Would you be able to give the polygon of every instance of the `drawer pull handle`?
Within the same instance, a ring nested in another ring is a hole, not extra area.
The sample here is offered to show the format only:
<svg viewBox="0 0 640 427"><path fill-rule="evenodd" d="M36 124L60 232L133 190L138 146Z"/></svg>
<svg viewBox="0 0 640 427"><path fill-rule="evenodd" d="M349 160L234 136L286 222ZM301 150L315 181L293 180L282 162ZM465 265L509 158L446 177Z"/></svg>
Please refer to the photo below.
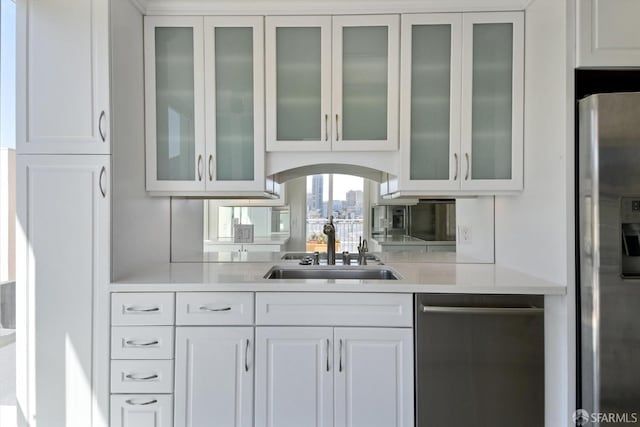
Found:
<svg viewBox="0 0 640 427"><path fill-rule="evenodd" d="M127 404L137 406L141 406L154 404L158 402L157 399L153 399L142 401L144 400L138 399L129 399L125 401Z"/></svg>
<svg viewBox="0 0 640 427"><path fill-rule="evenodd" d="M159 374L144 375L128 374L124 377L133 381L147 381L159 378Z"/></svg>
<svg viewBox="0 0 640 427"><path fill-rule="evenodd" d="M132 340L127 340L125 343L130 346L139 347L144 347L158 345L159 341L158 340L146 341L134 340L136 339Z"/></svg>
<svg viewBox="0 0 640 427"><path fill-rule="evenodd" d="M156 306L148 306L150 307L142 306L127 306L125 310L126 312L135 313L143 313L156 312L160 311L160 308Z"/></svg>
<svg viewBox="0 0 640 427"><path fill-rule="evenodd" d="M217 308L213 308L206 306L200 306L199 309L200 311L215 312L222 312L231 311L232 308L230 307Z"/></svg>

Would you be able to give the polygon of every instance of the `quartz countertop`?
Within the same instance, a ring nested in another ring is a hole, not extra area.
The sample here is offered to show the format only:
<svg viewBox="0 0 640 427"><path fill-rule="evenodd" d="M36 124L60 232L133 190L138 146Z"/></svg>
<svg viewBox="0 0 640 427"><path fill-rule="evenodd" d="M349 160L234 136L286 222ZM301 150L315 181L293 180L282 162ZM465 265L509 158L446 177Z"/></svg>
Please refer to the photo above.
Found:
<svg viewBox="0 0 640 427"><path fill-rule="evenodd" d="M121 278L111 284L110 291L267 291L359 292L438 293L507 294L565 295L567 291L565 286L492 264L462 263L462 258L453 253L413 254L400 253L380 254L382 261L401 276L401 280L307 279L264 279L265 274L275 265L288 265L300 268L297 261L282 261L279 253L250 253L238 253L238 258L244 257L242 264L235 262L201 263L170 263L150 265L129 276Z"/></svg>

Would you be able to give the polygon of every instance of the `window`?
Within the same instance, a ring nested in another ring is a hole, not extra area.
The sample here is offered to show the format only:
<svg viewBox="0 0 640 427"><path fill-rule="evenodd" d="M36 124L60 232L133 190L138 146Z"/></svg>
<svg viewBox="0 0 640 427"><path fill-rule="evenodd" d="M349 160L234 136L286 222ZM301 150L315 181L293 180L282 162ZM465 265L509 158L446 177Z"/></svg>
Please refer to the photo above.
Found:
<svg viewBox="0 0 640 427"><path fill-rule="evenodd" d="M306 251L326 251L326 237L322 230L329 217L333 216L336 229L336 252L344 251L356 252L360 237L365 237L364 220L367 210L364 203L365 186L363 178L349 175L329 174L307 176L307 183L306 233L307 237Z"/></svg>

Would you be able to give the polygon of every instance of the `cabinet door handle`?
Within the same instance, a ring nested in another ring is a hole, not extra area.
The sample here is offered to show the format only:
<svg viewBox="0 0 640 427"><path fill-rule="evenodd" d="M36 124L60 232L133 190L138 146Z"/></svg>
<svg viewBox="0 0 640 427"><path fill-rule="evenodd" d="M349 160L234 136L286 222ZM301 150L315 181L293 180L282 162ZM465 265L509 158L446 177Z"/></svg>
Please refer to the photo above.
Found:
<svg viewBox="0 0 640 427"><path fill-rule="evenodd" d="M467 153L465 153L466 163L466 169L465 180L469 180L470 164L469 154Z"/></svg>
<svg viewBox="0 0 640 427"><path fill-rule="evenodd" d="M160 308L156 306L127 306L125 309L126 312L137 313L143 313L156 312L160 311Z"/></svg>
<svg viewBox="0 0 640 427"><path fill-rule="evenodd" d="M324 122L325 128L325 141L328 141L329 137L328 132L328 121L329 115L327 114L325 114L325 124Z"/></svg>
<svg viewBox="0 0 640 427"><path fill-rule="evenodd" d="M338 141L340 140L339 131L339 116L337 113L335 117L336 127L336 141Z"/></svg>
<svg viewBox="0 0 640 427"><path fill-rule="evenodd" d="M128 374L124 377L133 381L147 381L159 378L159 375L156 374L146 375Z"/></svg>
<svg viewBox="0 0 640 427"><path fill-rule="evenodd" d="M233 309L230 307L217 308L213 308L206 306L200 306L199 309L200 311L215 312L223 312L230 311Z"/></svg>
<svg viewBox="0 0 640 427"><path fill-rule="evenodd" d="M212 181L213 179L213 155L210 154L209 157L208 165L209 173L209 180Z"/></svg>
<svg viewBox="0 0 640 427"><path fill-rule="evenodd" d="M129 340L125 341L126 344L130 346L137 347L145 347L157 345L159 344L159 340L143 341L137 340L133 339L135 340Z"/></svg>
<svg viewBox="0 0 640 427"><path fill-rule="evenodd" d="M343 368L342 361L343 343L343 341L341 338L339 341L339 372L342 372Z"/></svg>
<svg viewBox="0 0 640 427"><path fill-rule="evenodd" d="M250 343L250 339L246 339L245 346L245 356L244 360L245 362L245 372L247 372L249 371L248 358L248 352Z"/></svg>
<svg viewBox="0 0 640 427"><path fill-rule="evenodd" d="M138 399L130 399L126 400L126 404L137 406L142 406L154 404L158 402L157 399L143 400L145 401Z"/></svg>
<svg viewBox="0 0 640 427"><path fill-rule="evenodd" d="M456 181L458 177L459 170L458 155L459 154L455 153L454 154L455 172L453 180Z"/></svg>
<svg viewBox="0 0 640 427"><path fill-rule="evenodd" d="M101 140L104 142L106 141L106 136L103 130L102 125L104 120L106 116L106 113L103 109L100 114L99 119L98 128Z"/></svg>
<svg viewBox="0 0 640 427"><path fill-rule="evenodd" d="M326 339L326 371L329 372L330 370L330 360L329 362L330 340L328 339Z"/></svg>
<svg viewBox="0 0 640 427"><path fill-rule="evenodd" d="M202 155L199 155L197 161L198 180L201 181L202 181Z"/></svg>
<svg viewBox="0 0 640 427"><path fill-rule="evenodd" d="M103 180L105 176L106 172L106 168L104 165L101 169L99 177L99 187L101 194L103 198L106 198L106 191L105 187L103 183Z"/></svg>

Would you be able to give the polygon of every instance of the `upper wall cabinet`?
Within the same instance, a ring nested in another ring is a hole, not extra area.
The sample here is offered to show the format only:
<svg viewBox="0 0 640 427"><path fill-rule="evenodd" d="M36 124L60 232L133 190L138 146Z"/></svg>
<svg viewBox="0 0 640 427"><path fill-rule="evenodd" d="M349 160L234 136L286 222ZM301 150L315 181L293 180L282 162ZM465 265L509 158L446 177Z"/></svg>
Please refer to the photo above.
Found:
<svg viewBox="0 0 640 427"><path fill-rule="evenodd" d="M400 191L449 191L453 190L488 191L518 190L522 188L523 160L523 92L524 51L523 13L490 13L403 15L401 118L401 167Z"/></svg>
<svg viewBox="0 0 640 427"><path fill-rule="evenodd" d="M264 159L264 130L263 17L145 17L147 191L186 194L193 192L226 195L244 192L265 192Z"/></svg>
<svg viewBox="0 0 640 427"><path fill-rule="evenodd" d="M369 16L303 17L266 17L266 59L267 151L378 151L397 150L399 66L399 17L395 15L373 15Z"/></svg>
<svg viewBox="0 0 640 427"><path fill-rule="evenodd" d="M451 190L458 189L460 185L459 179L461 87L462 14L426 14L424 15L402 15L402 81L400 119L401 160L402 188L406 190Z"/></svg>
<svg viewBox="0 0 640 427"><path fill-rule="evenodd" d="M17 18L19 30L17 34L17 68L16 83L18 93L17 118L17 148L19 153L60 154L109 154L109 42L108 38L109 0L24 0L17 3Z"/></svg>
<svg viewBox="0 0 640 427"><path fill-rule="evenodd" d="M640 15L640 3L636 0L577 0L577 67L640 67L640 27L637 20Z"/></svg>

